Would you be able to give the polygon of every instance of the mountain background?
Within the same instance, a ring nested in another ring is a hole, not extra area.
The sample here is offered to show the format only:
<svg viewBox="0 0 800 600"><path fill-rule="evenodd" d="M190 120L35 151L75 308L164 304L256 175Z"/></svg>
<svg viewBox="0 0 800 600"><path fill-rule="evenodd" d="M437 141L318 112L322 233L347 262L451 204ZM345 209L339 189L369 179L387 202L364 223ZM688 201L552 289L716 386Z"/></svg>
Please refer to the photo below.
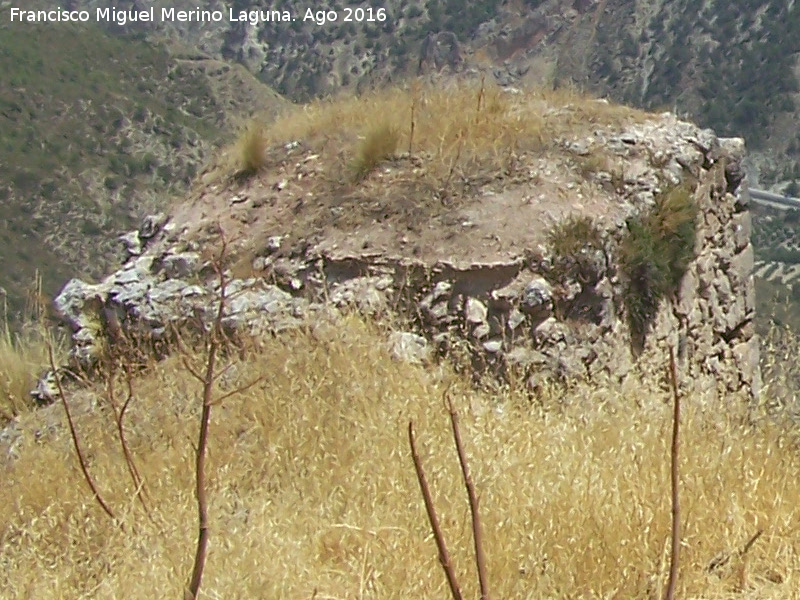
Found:
<svg viewBox="0 0 800 600"><path fill-rule="evenodd" d="M267 8L292 12L294 22L239 23L227 20L228 10L266 10L262 3L233 0L205 2L203 9L225 11L226 18L220 23L166 23L90 26L8 24L9 3L0 3L0 71L9 74L0 94L0 208L3 218L0 226L1 280L13 311L20 311L35 268L42 273L46 292L53 292L71 276L98 277L117 261L116 236L184 191L218 146L232 141L250 116L266 114L269 119L289 104L344 92L356 92L410 77L484 77L503 86L572 86L609 99L652 110L670 110L726 136L745 137L750 155L747 167L751 185L797 194L800 163L797 54L800 49L800 11L793 2L752 0L735 3L646 0L516 0L510 1L400 0L371 5L385 10L386 20L357 23L334 22L321 25L301 20L308 5L290 0L275 1ZM779 247L792 249L794 229L784 212L756 214L762 258L787 264L795 256L775 254ZM197 4L182 0L165 2L74 0L64 3L33 1L31 7L82 9L113 7L120 10L167 6L191 11ZM325 7L339 13L362 4L337 0ZM781 280L771 294L780 292L792 282Z"/></svg>
<svg viewBox="0 0 800 600"><path fill-rule="evenodd" d="M117 235L136 226L143 216L163 208L171 198L184 192L198 171L219 145L230 139L254 112L275 113L288 102L256 79L243 66L214 59L174 41L151 42L137 34L114 35L95 26L80 27L69 24L9 24L5 7L0 27L0 70L3 74L0 101L0 283L3 288L7 320L15 321L32 299L38 271L44 295L49 297L71 277L101 278L119 259Z"/></svg>

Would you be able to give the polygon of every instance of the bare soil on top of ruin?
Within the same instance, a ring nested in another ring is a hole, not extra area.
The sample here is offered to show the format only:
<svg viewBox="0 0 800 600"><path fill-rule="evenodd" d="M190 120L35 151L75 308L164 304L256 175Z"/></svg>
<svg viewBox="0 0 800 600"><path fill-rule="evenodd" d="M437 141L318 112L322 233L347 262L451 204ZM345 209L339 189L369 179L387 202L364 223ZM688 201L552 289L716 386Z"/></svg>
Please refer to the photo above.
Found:
<svg viewBox="0 0 800 600"><path fill-rule="evenodd" d="M566 90L505 90L480 84L452 82L434 86L415 85L391 88L359 96L321 101L296 108L257 132L259 137L245 134L216 165L210 165L184 203L173 208L173 223L183 230L174 238L204 241L220 227L245 256L262 254L269 239L281 235L280 253L288 256L377 257L430 264L440 262L456 266L510 260L538 250L556 223L574 212L614 223L625 210L625 175L635 171L640 158L646 161L646 149L615 142L629 127L658 117ZM254 149L246 140L264 140L257 153L259 168L251 177L235 177Z"/></svg>
<svg viewBox="0 0 800 600"><path fill-rule="evenodd" d="M301 146L271 148L268 167L249 180L230 180L198 188L186 201L174 209L172 219L183 227L183 239L206 240L219 226L243 254L258 255L272 236L282 236L282 254L321 254L333 258L378 256L427 264L439 262L461 267L476 263L507 262L541 248L553 226L571 214L580 214L611 223L621 214L622 201L607 173L587 173L579 157L565 152L511 155L502 166L477 162L455 166L452 175L443 180L432 177L425 171L426 157L404 154L387 160L361 182L352 181L345 161L325 163L312 149Z"/></svg>

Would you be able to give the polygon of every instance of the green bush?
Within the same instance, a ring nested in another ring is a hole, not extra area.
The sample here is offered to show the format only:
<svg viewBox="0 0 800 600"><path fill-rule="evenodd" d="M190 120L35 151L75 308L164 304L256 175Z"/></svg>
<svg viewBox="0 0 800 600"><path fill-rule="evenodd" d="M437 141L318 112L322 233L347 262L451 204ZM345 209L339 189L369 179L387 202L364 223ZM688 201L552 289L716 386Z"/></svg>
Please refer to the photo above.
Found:
<svg viewBox="0 0 800 600"><path fill-rule="evenodd" d="M626 282L624 302L632 334L636 339L643 340L657 313L661 300L675 294L694 254L696 231L697 206L693 199L694 185L685 182L666 191L657 197L655 208L649 213L628 222L628 232L621 245L620 265Z"/></svg>
<svg viewBox="0 0 800 600"><path fill-rule="evenodd" d="M408 19L414 19L420 17L423 13L423 12L418 5L415 4L408 7L405 12L405 17Z"/></svg>
<svg viewBox="0 0 800 600"><path fill-rule="evenodd" d="M117 176L113 175L109 175L105 177L104 182L105 187L110 191L114 191L118 189L121 184L121 179Z"/></svg>
<svg viewBox="0 0 800 600"><path fill-rule="evenodd" d="M582 285L595 284L602 276L604 265L598 265L598 256L605 253L605 247L600 230L596 225L593 219L587 216L570 216L553 227L548 234L547 242L552 255L552 275L555 280L562 284L572 281L576 281Z"/></svg>

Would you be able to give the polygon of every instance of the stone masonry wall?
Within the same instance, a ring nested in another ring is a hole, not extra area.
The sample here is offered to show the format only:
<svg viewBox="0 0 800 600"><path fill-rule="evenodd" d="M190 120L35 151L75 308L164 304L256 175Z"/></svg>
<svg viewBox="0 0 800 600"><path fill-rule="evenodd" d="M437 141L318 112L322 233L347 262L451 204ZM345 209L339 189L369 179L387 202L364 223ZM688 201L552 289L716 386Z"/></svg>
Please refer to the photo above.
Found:
<svg viewBox="0 0 800 600"><path fill-rule="evenodd" d="M406 315L411 331L393 336L398 353L414 359L447 352L457 345L469 348L477 367L505 375L513 368L535 386L547 380L566 380L604 375L620 380L633 372L663 373L668 346L674 348L684 387L724 394L741 391L754 398L760 391L759 344L753 325L755 306L749 199L742 166L745 148L741 139L718 139L713 133L666 116L659 124L634 126L621 136L606 140L608 150L628 162L620 198L625 210L604 233L604 249L595 256L595 276L584 281L556 282L547 244L525 249L509 261L463 265L374 255L334 256L310 248L289 257L281 252L281 236L271 237L252 265L263 277L235 280L229 292L235 292L224 321L229 328L273 332L299 325L305 317L352 307L373 315L393 311ZM195 241L177 241L179 225L154 216L124 238L130 258L121 269L97 285L72 280L55 300L56 308L73 331L72 360L86 367L99 357L110 334L123 329L154 340L169 337L169 325L185 326L199 319L207 323L216 312L215 280ZM625 281L618 261L620 242L627 228L625 219L652 208L664 180L676 185L688 177L697 182L694 193L699 210L695 256L674 297L664 300L641 349L634 346L624 310ZM53 395L44 379L38 393L44 398Z"/></svg>

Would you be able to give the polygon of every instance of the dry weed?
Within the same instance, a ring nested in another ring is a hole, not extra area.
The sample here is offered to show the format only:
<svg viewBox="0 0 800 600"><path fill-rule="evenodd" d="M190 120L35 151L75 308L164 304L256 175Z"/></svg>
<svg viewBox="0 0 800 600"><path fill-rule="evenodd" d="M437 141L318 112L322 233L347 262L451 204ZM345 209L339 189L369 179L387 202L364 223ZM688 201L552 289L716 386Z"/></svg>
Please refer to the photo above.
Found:
<svg viewBox="0 0 800 600"><path fill-rule="evenodd" d="M12 330L7 315L3 314L3 321L0 333L0 428L16 416L33 409L35 405L29 393L48 365L48 347L54 348L59 359L64 353L63 345L58 342L48 327L46 316L47 304L41 291L41 279L38 273L28 295L28 302L18 331Z"/></svg>
<svg viewBox="0 0 800 600"><path fill-rule="evenodd" d="M642 398L616 388L584 387L553 403L544 398L533 406L523 390L491 395L473 390L464 377L392 361L374 327L353 320L331 327L321 324L268 341L233 365L218 382L220 395L265 374L261 384L216 406L208 453L211 540L203 589L207 598L443 598L447 594L409 454L405 427L413 418L434 497L458 574L473 568L470 516L441 394L451 383L481 509L488 574L496 598L659 598L663 594L670 534L669 469L670 405L666 397ZM43 425L58 406L21 417L17 459L2 459L4 485L0 489L0 587L8 597L62 598L181 597L197 531L193 493L193 442L199 407L188 387L179 355L158 363L136 380L137 401L130 407L128 441L151 497L152 521L144 517L125 470L112 419L89 407L100 390L78 393L73 401L77 425L97 483L119 512L125 528L114 527L86 493L63 422L50 430ZM686 397L682 420L682 563L677 598L790 598L796 595L800 565L800 457L795 433L770 419L753 419L733 398L718 406L703 398ZM464 576L464 597L478 597L477 581ZM761 529L765 532L742 554L741 549Z"/></svg>
<svg viewBox="0 0 800 600"><path fill-rule="evenodd" d="M255 174L264 167L266 163L267 143L263 128L257 124L253 123L243 131L237 141L235 154L236 160L236 175L240 177L249 177Z"/></svg>
<svg viewBox="0 0 800 600"><path fill-rule="evenodd" d="M540 151L549 149L557 139L581 134L602 126L616 126L647 118L646 113L600 101L571 90L529 90L515 95L497 87L472 84L454 84L443 87L423 86L414 82L407 88L392 87L355 97L351 96L316 101L287 114L264 132L272 145L300 139L324 153L334 156L340 151L350 156L358 156L358 141L354 133L361 131L363 122L379 123L402 136L398 142L401 147L413 147L414 153L431 158L426 168L441 179L450 169L457 153L464 164L488 162L487 168L502 169L508 158L508 148L523 151Z"/></svg>
<svg viewBox="0 0 800 600"><path fill-rule="evenodd" d="M28 337L16 336L7 331L0 336L0 426L4 425L11 419L17 415L31 410L34 405L29 393L34 386L38 377L47 363L46 346L39 340Z"/></svg>
<svg viewBox="0 0 800 600"><path fill-rule="evenodd" d="M390 125L382 124L368 130L363 140L359 145L357 155L352 167L356 181L361 181L377 168L379 164L392 156L396 150L399 140L399 132Z"/></svg>

